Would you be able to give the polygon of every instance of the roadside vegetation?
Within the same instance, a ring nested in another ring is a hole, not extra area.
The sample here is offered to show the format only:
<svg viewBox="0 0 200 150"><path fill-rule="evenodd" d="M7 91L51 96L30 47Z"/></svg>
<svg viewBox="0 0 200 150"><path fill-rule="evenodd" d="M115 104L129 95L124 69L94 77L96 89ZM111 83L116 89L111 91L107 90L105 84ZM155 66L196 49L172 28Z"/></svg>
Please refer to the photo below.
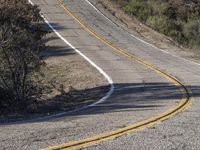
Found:
<svg viewBox="0 0 200 150"><path fill-rule="evenodd" d="M43 20L39 14L40 10L35 6L30 5L27 0L1 0L0 5L0 63L0 112L2 113L4 110L17 111L25 110L29 104L34 102L41 96L42 86L39 81L40 72L40 68L42 64L40 57L40 53L44 46L42 38L46 34L43 30Z"/></svg>
<svg viewBox="0 0 200 150"><path fill-rule="evenodd" d="M126 13L137 18L139 20L148 26L161 33L170 37L178 42L184 46L195 49L200 49L200 0L144 0L113 0L115 1L122 6L122 7Z"/></svg>
<svg viewBox="0 0 200 150"><path fill-rule="evenodd" d="M104 96L108 89L106 80L87 63L77 54L72 51L67 49L59 39L47 26L40 14L40 10L37 6L33 6L26 0L1 0L0 3L0 69L0 122L8 119L19 119L32 117L34 115L48 115L52 113L74 109L82 106L87 105Z"/></svg>

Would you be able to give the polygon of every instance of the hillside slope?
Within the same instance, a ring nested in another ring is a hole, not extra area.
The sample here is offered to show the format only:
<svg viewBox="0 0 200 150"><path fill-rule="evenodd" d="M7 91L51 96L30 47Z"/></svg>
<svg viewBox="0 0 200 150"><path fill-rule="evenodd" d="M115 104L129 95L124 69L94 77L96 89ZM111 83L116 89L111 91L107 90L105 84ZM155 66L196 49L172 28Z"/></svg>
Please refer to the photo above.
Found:
<svg viewBox="0 0 200 150"><path fill-rule="evenodd" d="M200 0L164 0L166 1L160 0L112 0L115 2L119 4L126 13L133 17L135 17L139 20L155 30L172 38L181 44L187 47L195 49L200 49Z"/></svg>

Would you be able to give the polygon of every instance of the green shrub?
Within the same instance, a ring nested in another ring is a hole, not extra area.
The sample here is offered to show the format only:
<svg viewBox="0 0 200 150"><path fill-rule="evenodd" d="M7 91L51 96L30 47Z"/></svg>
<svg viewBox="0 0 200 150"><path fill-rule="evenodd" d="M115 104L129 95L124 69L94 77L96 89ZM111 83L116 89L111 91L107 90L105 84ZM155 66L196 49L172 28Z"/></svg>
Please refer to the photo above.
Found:
<svg viewBox="0 0 200 150"><path fill-rule="evenodd" d="M188 44L193 47L194 46L199 46L200 44L200 20L192 20L190 21L184 25L184 31L183 29L184 36L188 39L189 43Z"/></svg>
<svg viewBox="0 0 200 150"><path fill-rule="evenodd" d="M137 16L139 20L143 21L144 23L148 18L150 14L151 16L152 10L150 6L149 8L149 4L148 6L145 0L133 0L129 2L128 5L127 4L124 8L125 12L126 12L131 15L133 16Z"/></svg>
<svg viewBox="0 0 200 150"><path fill-rule="evenodd" d="M166 17L160 16L162 17L158 16L160 17L156 16L150 16L147 21L147 24L156 30L159 31L164 34L168 34L169 32L168 19Z"/></svg>
<svg viewBox="0 0 200 150"><path fill-rule="evenodd" d="M116 2L121 6L124 7L128 2L128 0L112 0Z"/></svg>
<svg viewBox="0 0 200 150"><path fill-rule="evenodd" d="M176 1L170 0L160 1L162 0L124 0L127 2L123 4L125 12L131 15L131 16L135 16L141 21L145 23L149 26L163 34L164 34L171 37L180 43L186 46L193 47L198 47L200 44L200 9L200 4L198 0L193 0L189 1L183 0ZM121 1L123 0L119 0L117 1Z"/></svg>

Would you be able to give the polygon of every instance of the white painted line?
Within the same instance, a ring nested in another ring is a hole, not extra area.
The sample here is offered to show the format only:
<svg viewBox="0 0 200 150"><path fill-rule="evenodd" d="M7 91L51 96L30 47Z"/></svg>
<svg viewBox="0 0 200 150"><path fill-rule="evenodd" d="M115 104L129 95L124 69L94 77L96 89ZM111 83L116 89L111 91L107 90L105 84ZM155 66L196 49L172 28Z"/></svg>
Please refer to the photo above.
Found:
<svg viewBox="0 0 200 150"><path fill-rule="evenodd" d="M87 0L85 0L89 5L93 7L96 11L106 18L109 22L112 22L110 23L117 25L106 16L97 8L89 1Z"/></svg>
<svg viewBox="0 0 200 150"><path fill-rule="evenodd" d="M152 44L149 43L141 39L130 33L126 30L118 26L116 27L118 27L125 31L132 37L143 43L148 45L156 49L157 50L172 56L183 60L187 62L192 63L192 64L200 66L200 64L196 62L192 61L182 57L180 57L176 55L161 49ZM88 0L84 0L91 6L99 13L104 17L105 17L106 20L110 20L108 21L115 25L117 24L115 23L101 12L101 11Z"/></svg>
<svg viewBox="0 0 200 150"><path fill-rule="evenodd" d="M86 56L76 48L69 42L58 32L57 31L48 21L42 14L40 14L41 16L44 20L56 35L61 39L76 52L80 55L87 61L103 75L108 82L110 86L110 88L108 92L107 92L105 96L98 101L94 103L87 106L82 107L71 111L64 112L51 115L37 118L32 119L25 121L20 121L23 122L27 122L46 119L54 117L56 117L64 115L75 112L91 107L103 102L109 98L112 94L114 91L114 84L111 78L111 77L108 76L105 72ZM31 5L34 5L34 3L30 0L28 0Z"/></svg>

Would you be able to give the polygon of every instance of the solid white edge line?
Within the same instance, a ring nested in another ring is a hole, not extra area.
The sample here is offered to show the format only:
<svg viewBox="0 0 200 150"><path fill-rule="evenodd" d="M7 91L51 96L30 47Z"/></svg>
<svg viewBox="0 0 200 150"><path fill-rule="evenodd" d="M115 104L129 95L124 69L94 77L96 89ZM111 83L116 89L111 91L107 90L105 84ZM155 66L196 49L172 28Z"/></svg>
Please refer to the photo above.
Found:
<svg viewBox="0 0 200 150"><path fill-rule="evenodd" d="M85 0L89 5L93 7L96 11L106 18L109 22L112 22L110 23L117 25L112 21L105 15L96 7L89 1L87 0Z"/></svg>
<svg viewBox="0 0 200 150"><path fill-rule="evenodd" d="M41 16L47 24L57 36L61 39L76 52L80 55L87 61L103 75L108 82L110 86L110 88L108 92L107 92L105 96L98 101L89 105L81 107L81 108L76 109L69 111L64 112L55 114L42 117L40 117L28 120L29 121L34 121L39 120L46 119L54 117L56 117L64 115L75 112L91 107L103 102L109 98L112 94L114 91L114 84L111 78L111 77L108 76L105 72L86 56L76 48L69 42L55 29L54 28L42 14L40 14ZM34 3L30 0L27 1L32 5L34 5Z"/></svg>
<svg viewBox="0 0 200 150"><path fill-rule="evenodd" d="M157 50L172 56L183 60L189 63L193 63L192 64L200 66L200 63L195 62L191 60L189 60L185 58L178 56L167 51L163 50L152 44L147 42L136 36L130 33L126 30L122 29L124 28L118 27L125 31L131 36L139 41L152 47L156 49ZM95 6L88 0L84 0L91 6L106 19L113 24L116 25L114 22L105 15Z"/></svg>

